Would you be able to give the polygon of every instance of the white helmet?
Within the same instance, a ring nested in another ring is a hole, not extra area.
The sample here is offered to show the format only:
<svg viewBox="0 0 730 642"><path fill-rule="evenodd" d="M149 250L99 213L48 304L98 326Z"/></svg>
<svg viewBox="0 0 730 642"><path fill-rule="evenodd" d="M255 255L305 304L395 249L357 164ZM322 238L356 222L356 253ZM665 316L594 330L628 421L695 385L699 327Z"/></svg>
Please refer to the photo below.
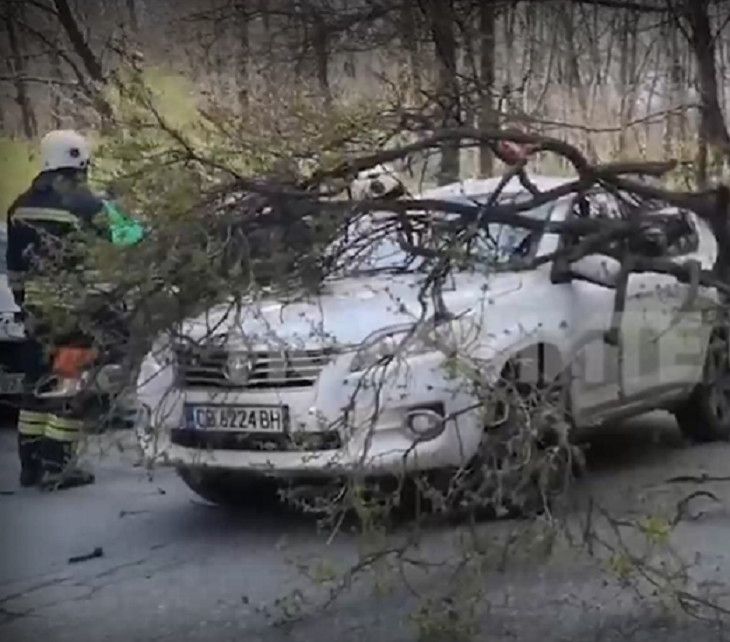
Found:
<svg viewBox="0 0 730 642"><path fill-rule="evenodd" d="M64 168L84 170L88 167L91 156L90 146L85 137L73 130L57 130L48 133L41 141L41 152L43 164L43 171L51 171Z"/></svg>
<svg viewBox="0 0 730 642"><path fill-rule="evenodd" d="M401 192L403 188L402 182L398 179L394 171L384 165L378 165L370 169L361 171L353 182L350 187L354 199L371 199L384 198Z"/></svg>

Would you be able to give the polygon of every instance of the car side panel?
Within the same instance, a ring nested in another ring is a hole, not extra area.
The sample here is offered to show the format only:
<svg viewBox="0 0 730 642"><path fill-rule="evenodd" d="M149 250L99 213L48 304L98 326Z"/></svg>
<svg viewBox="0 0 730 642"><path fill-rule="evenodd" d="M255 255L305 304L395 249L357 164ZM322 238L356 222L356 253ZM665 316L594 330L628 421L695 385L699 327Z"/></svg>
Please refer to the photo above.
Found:
<svg viewBox="0 0 730 642"><path fill-rule="evenodd" d="M578 281L566 284L553 284L550 280L550 267L546 265L525 275L523 288L498 299L499 312L485 308L483 325L489 330L483 333L479 347L471 353L473 358L488 364L490 370L496 378L508 361L516 355L522 356L530 347L543 343L554 346L560 355L559 369L570 368L573 409L576 416L586 416L595 410L615 405L618 400L618 377L616 349L605 343L604 336L609 327L613 308L613 290ZM550 364L550 370L555 371L556 367Z"/></svg>

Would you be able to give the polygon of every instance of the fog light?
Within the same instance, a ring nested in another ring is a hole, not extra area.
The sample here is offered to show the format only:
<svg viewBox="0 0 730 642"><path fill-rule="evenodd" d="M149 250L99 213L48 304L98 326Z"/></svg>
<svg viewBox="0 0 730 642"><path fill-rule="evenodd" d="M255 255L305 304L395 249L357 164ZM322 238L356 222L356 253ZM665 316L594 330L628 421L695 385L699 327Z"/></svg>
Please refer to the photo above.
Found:
<svg viewBox="0 0 730 642"><path fill-rule="evenodd" d="M422 441L434 439L440 435L445 428L445 424L443 407L440 404L436 406L417 407L409 409L405 416L405 427Z"/></svg>

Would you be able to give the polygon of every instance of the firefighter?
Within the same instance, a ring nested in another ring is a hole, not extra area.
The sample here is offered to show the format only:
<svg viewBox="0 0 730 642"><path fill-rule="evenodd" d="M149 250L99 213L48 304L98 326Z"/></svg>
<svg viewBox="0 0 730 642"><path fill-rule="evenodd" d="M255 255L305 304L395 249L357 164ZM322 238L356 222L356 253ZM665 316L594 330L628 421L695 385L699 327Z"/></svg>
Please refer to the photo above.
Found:
<svg viewBox="0 0 730 642"><path fill-rule="evenodd" d="M139 240L143 234L141 227L132 225L130 238L130 220L108 203L92 193L87 183L91 154L89 142L76 131L61 130L48 133L41 142L42 170L28 190L18 197L8 211L7 266L15 298L23 313L29 340L25 362L26 389L18 419L18 444L21 467L20 482L22 487L38 486L42 489L60 490L94 483L94 474L76 466L75 460L84 417L78 395L64 393L64 388L71 389L96 357L93 338L81 330L69 310L75 303L75 297L61 291L65 275L77 277L84 266L83 249L69 241L76 238L90 238L86 234L104 237L121 245L128 245ZM56 394L37 395L49 381L56 381Z"/></svg>

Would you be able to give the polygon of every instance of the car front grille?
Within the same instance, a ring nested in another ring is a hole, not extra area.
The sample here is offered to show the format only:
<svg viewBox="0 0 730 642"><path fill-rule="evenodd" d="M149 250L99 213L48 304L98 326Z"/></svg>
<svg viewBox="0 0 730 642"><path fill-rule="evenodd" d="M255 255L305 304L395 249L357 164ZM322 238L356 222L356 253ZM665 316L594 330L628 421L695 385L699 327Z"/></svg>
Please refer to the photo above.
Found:
<svg viewBox="0 0 730 642"><path fill-rule="evenodd" d="M310 387L314 385L322 369L334 357L334 350L318 349L281 351L258 351L243 353L251 362L249 375L245 383L231 381L227 375L227 361L232 352L218 347L190 346L175 347L178 385L183 388L227 390L257 390Z"/></svg>
<svg viewBox="0 0 730 642"><path fill-rule="evenodd" d="M261 435L228 431L203 431L184 429L173 429L171 433L171 440L173 444L183 447L205 450L222 450L268 452L307 452L336 450L342 447L342 439L337 431L306 433L299 435L275 435L267 434Z"/></svg>

